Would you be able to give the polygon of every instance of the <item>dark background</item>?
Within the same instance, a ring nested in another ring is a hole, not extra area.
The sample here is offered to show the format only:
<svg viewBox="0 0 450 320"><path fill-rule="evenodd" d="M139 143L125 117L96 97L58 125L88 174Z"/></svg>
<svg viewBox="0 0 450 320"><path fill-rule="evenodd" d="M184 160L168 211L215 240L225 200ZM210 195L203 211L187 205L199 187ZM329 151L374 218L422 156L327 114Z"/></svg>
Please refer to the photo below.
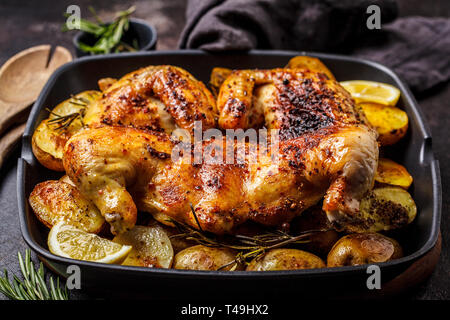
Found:
<svg viewBox="0 0 450 320"><path fill-rule="evenodd" d="M71 40L74 33L61 33L61 26L64 21L63 15L68 5L75 4L80 6L83 19L92 17L87 6L92 5L103 20L111 20L115 12L126 9L134 3L137 9L133 16L146 20L157 28L158 36L157 50L177 50L177 42L185 21L185 0L149 0L129 1L117 0L83 1L71 0L67 1L47 0L34 1L28 0L0 0L0 66L15 53L32 46L42 44L62 45L74 52ZM434 273L428 281L402 297L409 299L443 299L450 300L450 219L448 213L450 202L450 155L449 149L450 123L450 83L446 82L416 97L427 119L433 135L433 151L440 162L443 198L441 230L442 234L442 254ZM0 269L5 268L18 275L17 251L24 252L27 247L22 238L19 227L16 191L16 163L18 155L17 150L0 171ZM417 15L450 17L450 0L398 0L400 15L405 16ZM72 292L72 298L89 298L82 292ZM0 294L0 300L5 298Z"/></svg>

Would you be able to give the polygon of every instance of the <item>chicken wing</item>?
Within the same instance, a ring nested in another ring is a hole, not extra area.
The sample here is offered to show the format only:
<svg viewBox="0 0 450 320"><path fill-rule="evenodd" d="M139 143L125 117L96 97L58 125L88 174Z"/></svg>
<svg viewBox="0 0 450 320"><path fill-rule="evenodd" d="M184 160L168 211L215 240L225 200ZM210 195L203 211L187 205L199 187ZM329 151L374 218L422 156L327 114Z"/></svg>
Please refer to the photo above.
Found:
<svg viewBox="0 0 450 320"><path fill-rule="evenodd" d="M162 132L171 133L177 128L182 128L189 131L193 130L194 121L201 121L204 129L215 127L217 114L215 100L210 92L203 83L197 80L189 73L183 69L172 66L165 65L161 66L149 66L127 74L104 91L102 97L87 110L83 122L91 127L102 125L113 125L128 126Z"/></svg>

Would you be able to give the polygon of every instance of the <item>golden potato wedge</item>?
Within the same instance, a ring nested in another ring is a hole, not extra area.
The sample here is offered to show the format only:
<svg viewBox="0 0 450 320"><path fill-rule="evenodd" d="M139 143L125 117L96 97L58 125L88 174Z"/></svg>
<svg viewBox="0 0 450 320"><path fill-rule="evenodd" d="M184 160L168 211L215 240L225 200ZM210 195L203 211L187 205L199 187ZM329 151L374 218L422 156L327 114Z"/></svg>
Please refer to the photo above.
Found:
<svg viewBox="0 0 450 320"><path fill-rule="evenodd" d="M48 126L47 121L49 120L43 120L40 124L35 131L32 138L32 149L33 153L38 160L41 164L49 169L56 171L64 171L62 160L63 148L66 142L70 137L64 133L59 133Z"/></svg>
<svg viewBox="0 0 450 320"><path fill-rule="evenodd" d="M382 146L392 145L394 144L404 137L408 129L408 117L405 111L398 108L374 103L362 103L358 105L364 113L369 123L375 128L379 135L378 140Z"/></svg>
<svg viewBox="0 0 450 320"><path fill-rule="evenodd" d="M225 80L232 72L232 70L227 68L215 67L211 72L210 80L209 85L210 89L216 98L219 92L220 88L220 87Z"/></svg>
<svg viewBox="0 0 450 320"><path fill-rule="evenodd" d="M269 251L261 258L256 258L250 262L245 271L267 271L286 270L309 269L322 268L326 267L325 263L317 256L308 252L296 249L280 249L273 249Z"/></svg>
<svg viewBox="0 0 450 320"><path fill-rule="evenodd" d="M160 226L136 226L132 229L113 238L113 242L119 243L119 244L132 246L132 249L125 260L123 261L122 265L162 268L170 268L172 264L174 254L172 246L169 238L165 231Z"/></svg>
<svg viewBox="0 0 450 320"><path fill-rule="evenodd" d="M405 189L409 188L413 181L412 177L406 169L405 167L389 159L384 158L380 158L378 164L377 171L375 177L375 181L381 184L386 184L401 187Z"/></svg>
<svg viewBox="0 0 450 320"><path fill-rule="evenodd" d="M173 268L178 269L203 270L211 270L209 271L217 270L223 266L231 262L236 258L236 254L234 251L227 248L221 248L209 247L201 245L197 245L183 250L176 254L174 262ZM231 270L233 266L231 265L221 269L227 271Z"/></svg>
<svg viewBox="0 0 450 320"><path fill-rule="evenodd" d="M332 267L349 266L384 262L402 257L403 253L402 249L398 242L395 240L377 233L361 233L357 234L352 234L342 237L333 247L329 253L327 259L327 266Z"/></svg>
<svg viewBox="0 0 450 320"><path fill-rule="evenodd" d="M75 227L90 233L99 233L105 224L105 220L95 205L88 200L73 186L65 182L54 180L49 180L36 185L29 197L29 203L37 217L43 224L50 228L58 222L63 221Z"/></svg>
<svg viewBox="0 0 450 320"><path fill-rule="evenodd" d="M296 56L289 61L285 68L303 68L311 70L311 71L323 73L331 80L335 80L334 76L328 68L317 58L312 57L308 56Z"/></svg>
<svg viewBox="0 0 450 320"><path fill-rule="evenodd" d="M360 204L360 211L355 218L355 222L346 226L346 230L350 232L373 232L384 231L401 228L412 222L416 216L417 210L415 203L411 196L407 191L399 187L387 186L374 189L365 197L362 200Z"/></svg>
<svg viewBox="0 0 450 320"><path fill-rule="evenodd" d="M62 163L62 158L64 146L69 138L83 127L82 117L87 107L100 96L100 92L96 91L84 91L62 102L52 110L48 119L42 121L36 129L32 138L32 149L34 154L40 163L51 170L60 171L64 171Z"/></svg>

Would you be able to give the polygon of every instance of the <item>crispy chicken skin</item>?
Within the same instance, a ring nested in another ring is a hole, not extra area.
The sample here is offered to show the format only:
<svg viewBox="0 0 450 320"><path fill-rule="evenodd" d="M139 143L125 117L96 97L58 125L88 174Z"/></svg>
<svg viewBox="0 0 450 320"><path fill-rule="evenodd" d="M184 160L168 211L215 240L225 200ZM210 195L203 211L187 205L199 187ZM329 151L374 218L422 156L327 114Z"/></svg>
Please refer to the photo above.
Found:
<svg viewBox="0 0 450 320"><path fill-rule="evenodd" d="M371 131L362 126L337 130L323 129L319 132L297 138L289 143L282 142L280 148L282 155L279 161L274 161L270 152L259 156L257 164L246 161L241 164L194 164L183 162L183 157L173 162L170 153L175 144L163 134L146 132L131 128L107 127L85 130L72 137L66 145L64 166L69 176L85 195L95 203L110 224L114 233L120 233L132 227L136 221L137 209L155 214L163 214L198 228L197 223L189 205L194 207L201 228L218 234L231 232L235 226L249 220L268 225L279 225L290 220L320 200L326 192L324 207L332 221L345 222L358 207L358 200L372 182L371 171L376 164L376 156L370 153L377 147ZM222 145L225 140L203 141L203 149L212 144ZM254 152L246 142L246 153ZM297 146L301 152L293 152ZM299 161L293 160L292 156L298 157Z"/></svg>
<svg viewBox="0 0 450 320"><path fill-rule="evenodd" d="M338 228L345 227L345 223L352 220L352 216L359 211L359 200L372 187L379 156L376 131L371 128L363 114L359 113L350 94L333 79L329 79L326 74L298 68L299 69L242 70L234 71L221 86L218 97L217 106L220 113L219 124L222 128L230 129L255 127L263 125L270 129L278 129L281 142L280 152L283 157L289 160L291 165L303 170L302 175L309 176L309 180L315 184L325 183L326 192L323 207L329 219Z"/></svg>
<svg viewBox="0 0 450 320"><path fill-rule="evenodd" d="M167 134L130 128L109 126L86 129L73 136L66 144L63 162L67 174L85 196L93 201L110 224L113 234L121 233L135 226L137 210L150 212L161 221L161 215L217 234L230 233L238 225L250 219L262 224L277 226L289 221L306 209L324 198L323 207L330 221L338 228L343 228L359 210L359 201L372 186L378 159L377 133L365 123L365 119L359 115L350 96L338 83L322 74L299 69L274 69L270 70L246 70L233 72L222 86L218 96L219 124L223 129L246 128L264 126L270 129L279 129L280 142L275 155L272 148L240 141L234 147L235 154L242 145L246 156L242 163L193 163L191 151L176 160L171 155L176 145ZM193 128L189 122L197 120L195 116L183 117L187 114L195 114L210 103L186 109L180 121L179 113L172 111L175 122L184 128ZM204 154L214 146L225 150L225 139L211 139L201 142ZM121 99L118 91L127 90L115 83L108 91L112 93L108 99ZM249 161L249 155L256 152L258 156L256 162ZM134 85L125 83L124 87L138 86L146 80ZM169 102L168 110L178 110L180 106L171 107ZM207 123L211 118L200 116ZM191 204L195 211L193 216Z"/></svg>
<svg viewBox="0 0 450 320"><path fill-rule="evenodd" d="M349 93L334 80L330 80L325 74L313 72L305 69L279 69L266 70L236 70L225 80L220 89L217 101L217 107L220 113L219 124L223 129L250 128L264 125L270 129L280 129L281 139L289 139L297 137L307 132L312 132L321 128L335 126L341 124L353 125L366 122L363 116L356 111L354 102Z"/></svg>
<svg viewBox="0 0 450 320"><path fill-rule="evenodd" d="M154 174L160 163L159 159L150 155L150 153L157 155L172 151L166 136L160 136L156 134L149 135L137 130L122 128L106 127L98 129L87 129L80 132L71 138L65 146L65 153L63 159L63 163L67 174L83 194L94 202L111 227L111 231L116 234L125 232L135 225L137 217L137 208L131 196L126 190L126 186L135 185L145 185ZM141 154L140 147L146 149ZM160 151L154 148L159 148L167 148ZM132 145L139 147L132 149ZM161 138L162 142L158 143Z"/></svg>
<svg viewBox="0 0 450 320"><path fill-rule="evenodd" d="M120 233L132 227L136 220L137 209L155 214L164 214L176 220L198 227L190 206L194 207L201 228L218 234L231 232L233 227L249 219L270 225L277 225L285 221L289 221L305 208L317 202L322 194L313 191L314 185L305 180L284 160L278 164L273 162L270 154L260 157L258 163L224 164L204 164L198 165L184 161L182 157L173 162L170 155L175 144L163 134L150 133L131 128L115 127L104 127L85 130L72 137L66 145L64 160L64 166L68 175L84 194L93 201L111 225L113 233ZM224 140L211 140L203 143L203 150L212 144L223 145ZM250 149L246 143L245 153L260 151ZM310 187L298 190L298 185L306 185Z"/></svg>
<svg viewBox="0 0 450 320"><path fill-rule="evenodd" d="M138 128L170 133L177 128L182 128L191 131L195 121L201 121L204 129L215 127L217 114L215 101L213 96L203 83L197 80L189 72L177 67L164 65L162 66L149 66L130 73L126 75L106 89L100 99L88 109L84 118L84 122L91 127L102 125L109 125L132 126Z"/></svg>

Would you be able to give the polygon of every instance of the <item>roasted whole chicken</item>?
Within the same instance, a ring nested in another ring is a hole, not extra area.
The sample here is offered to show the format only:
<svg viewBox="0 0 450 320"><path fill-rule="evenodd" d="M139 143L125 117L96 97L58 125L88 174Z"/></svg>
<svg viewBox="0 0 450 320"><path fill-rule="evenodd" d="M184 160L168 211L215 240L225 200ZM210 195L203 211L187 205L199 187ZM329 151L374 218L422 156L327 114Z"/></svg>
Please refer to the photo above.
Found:
<svg viewBox="0 0 450 320"><path fill-rule="evenodd" d="M408 115L396 105L401 91L389 84L363 80L337 81L329 69L316 57L298 56L291 59L285 67L267 70L234 70L218 67L212 69L209 89L185 70L174 66L149 66L132 72L119 79L105 78L99 80L99 89L80 92L59 103L37 127L31 141L33 152L37 160L48 169L67 173L61 179L39 182L30 194L29 203L38 219L50 230L46 242L51 253L68 258L145 267L201 270L254 271L309 269L383 262L399 258L404 254L398 241L378 232L402 228L415 220L418 210L408 189L414 181L407 168L388 158L379 158L379 148L397 143L408 131Z"/></svg>
<svg viewBox="0 0 450 320"><path fill-rule="evenodd" d="M85 120L89 127L72 136L65 145L63 163L66 173L84 195L94 203L111 226L113 234L123 233L135 225L138 211L150 212L160 222L171 225L171 219L217 234L232 233L235 227L249 220L272 226L281 226L323 199L323 208L330 222L338 229L344 229L357 218L361 198L372 188L378 160L377 134L358 111L352 98L339 84L322 73L301 68L262 70L240 70L232 72L221 85L216 104L207 88L182 69L168 66L146 67L130 74L110 86L86 113ZM237 141L233 147L233 159L242 149L245 155L244 161L231 163L224 161L194 163L194 150L199 147L204 155L212 150L224 150L228 148L225 137L205 139L173 157L181 142L169 135L178 127L193 133L195 121L201 121L203 130L216 127L223 130L257 128L269 128L269 137L278 134L278 148L273 148L273 142L264 147L249 141ZM255 161L248 161L249 155L258 153Z"/></svg>

